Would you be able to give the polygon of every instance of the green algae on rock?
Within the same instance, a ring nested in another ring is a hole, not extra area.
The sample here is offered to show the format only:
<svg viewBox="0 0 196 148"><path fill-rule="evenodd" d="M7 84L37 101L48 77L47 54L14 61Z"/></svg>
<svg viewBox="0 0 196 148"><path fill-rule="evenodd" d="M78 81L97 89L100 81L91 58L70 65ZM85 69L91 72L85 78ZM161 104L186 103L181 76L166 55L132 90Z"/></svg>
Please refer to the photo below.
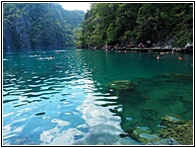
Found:
<svg viewBox="0 0 196 148"><path fill-rule="evenodd" d="M120 135L122 138L126 136L130 137L135 140L144 144L148 144L146 143L157 141L161 139L157 136L158 135L153 134L151 130L148 128L147 127L143 128L142 128L138 126L138 127L131 128L126 131L128 133L127 135L123 134Z"/></svg>
<svg viewBox="0 0 196 148"><path fill-rule="evenodd" d="M137 84L136 83L129 80L117 80L115 81L114 81L108 84L107 87L108 90L112 90L111 89L115 91L130 90L136 88Z"/></svg>
<svg viewBox="0 0 196 148"><path fill-rule="evenodd" d="M168 127L165 129L160 130L159 136L162 138L170 137L180 142L180 144L185 145L192 145L193 143L193 121L191 120L187 121L181 120L178 118L170 116L167 116L163 118L162 119L161 125Z"/></svg>
<svg viewBox="0 0 196 148"><path fill-rule="evenodd" d="M126 137L130 137L135 140L144 144L148 144L152 145L153 144L157 145L161 144L172 145L192 145L193 143L193 125L192 120L186 121L181 119L177 116L172 116L168 115L160 119L163 121L159 124L165 128L160 128L159 130L152 132L154 131L150 128L144 127L146 128L142 128L139 126L135 126L131 128L130 128L125 131L128 134L122 134L120 135L122 138L128 136ZM169 142L168 140L169 138Z"/></svg>

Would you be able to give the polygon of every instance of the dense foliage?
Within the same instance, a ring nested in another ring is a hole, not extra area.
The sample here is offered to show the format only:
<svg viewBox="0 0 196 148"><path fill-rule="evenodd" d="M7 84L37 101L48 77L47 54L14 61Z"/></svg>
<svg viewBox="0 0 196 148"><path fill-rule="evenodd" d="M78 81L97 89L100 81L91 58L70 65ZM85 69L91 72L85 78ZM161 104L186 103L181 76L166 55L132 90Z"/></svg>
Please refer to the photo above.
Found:
<svg viewBox="0 0 196 148"><path fill-rule="evenodd" d="M141 42L147 46L152 46L154 42L157 46L164 46L169 45L177 47L184 47L188 42L192 42L193 38L193 3L93 3L90 10L85 15L85 19L83 22L83 27L75 33L78 37L77 46L83 48L92 47L96 47L100 48L106 44L114 45L118 44L123 46L130 44L136 45Z"/></svg>
<svg viewBox="0 0 196 148"><path fill-rule="evenodd" d="M58 48L68 46L73 46L74 44L73 29L80 27L82 21L84 17L84 12L76 10L72 11L64 10L59 4L53 3L3 3L3 45L4 49L18 49L41 48Z"/></svg>

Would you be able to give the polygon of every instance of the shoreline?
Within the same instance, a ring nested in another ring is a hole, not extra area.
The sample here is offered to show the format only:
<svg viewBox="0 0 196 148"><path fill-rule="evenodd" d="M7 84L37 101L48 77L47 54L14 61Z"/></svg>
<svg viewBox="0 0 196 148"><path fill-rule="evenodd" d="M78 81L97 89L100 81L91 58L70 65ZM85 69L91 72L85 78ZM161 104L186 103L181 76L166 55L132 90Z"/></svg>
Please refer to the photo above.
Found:
<svg viewBox="0 0 196 148"><path fill-rule="evenodd" d="M145 52L174 52L189 53L193 53L193 49L176 48L117 48L115 49L102 49L105 50L112 50L127 51L125 50L130 51Z"/></svg>

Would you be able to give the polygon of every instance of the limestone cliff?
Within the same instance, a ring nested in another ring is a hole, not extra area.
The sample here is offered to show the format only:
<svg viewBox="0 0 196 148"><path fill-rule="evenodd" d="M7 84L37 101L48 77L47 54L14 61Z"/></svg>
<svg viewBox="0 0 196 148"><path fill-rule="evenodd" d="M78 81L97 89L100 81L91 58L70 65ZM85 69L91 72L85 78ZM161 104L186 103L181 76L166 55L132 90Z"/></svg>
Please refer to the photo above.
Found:
<svg viewBox="0 0 196 148"><path fill-rule="evenodd" d="M59 48L69 46L74 46L73 35L72 29L79 27L83 19L84 13L83 11L76 11L78 10L72 11L64 10L59 4L51 3L3 3L3 50L10 49L19 49L42 48Z"/></svg>

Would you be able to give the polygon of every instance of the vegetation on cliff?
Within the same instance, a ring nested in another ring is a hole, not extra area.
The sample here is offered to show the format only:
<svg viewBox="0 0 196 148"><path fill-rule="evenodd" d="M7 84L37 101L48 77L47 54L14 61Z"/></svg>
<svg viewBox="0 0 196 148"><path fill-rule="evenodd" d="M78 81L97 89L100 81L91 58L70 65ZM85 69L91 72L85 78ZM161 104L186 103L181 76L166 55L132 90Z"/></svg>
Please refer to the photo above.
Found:
<svg viewBox="0 0 196 148"><path fill-rule="evenodd" d="M69 11L62 8L61 5L54 3L3 3L3 49L19 49L42 48L58 48L68 46L74 46L73 29L80 27L82 21L84 17L84 12L79 10Z"/></svg>
<svg viewBox="0 0 196 148"><path fill-rule="evenodd" d="M75 33L78 37L77 46L83 48L92 47L96 47L101 48L104 44L114 45L118 44L123 46L126 45L136 45L141 42L148 46L152 46L154 42L158 47L163 46L169 45L177 47L184 47L187 43L193 41L193 3L93 3L90 10L85 15L85 19L83 22L82 29Z"/></svg>

